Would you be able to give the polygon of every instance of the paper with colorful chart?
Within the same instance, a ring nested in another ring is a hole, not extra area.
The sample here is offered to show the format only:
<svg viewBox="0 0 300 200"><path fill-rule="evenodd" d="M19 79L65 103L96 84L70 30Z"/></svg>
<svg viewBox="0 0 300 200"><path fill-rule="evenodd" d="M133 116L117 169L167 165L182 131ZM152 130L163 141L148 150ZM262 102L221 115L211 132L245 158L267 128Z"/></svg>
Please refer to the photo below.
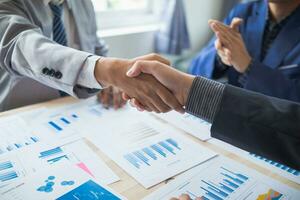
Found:
<svg viewBox="0 0 300 200"><path fill-rule="evenodd" d="M176 179L147 197L143 200L165 200L173 197L177 197L182 194L186 194L190 195L192 199L199 197L204 200L248 200L298 200L300 197L300 191L292 188L253 170L234 161L223 157L217 157L187 172L176 178Z"/></svg>
<svg viewBox="0 0 300 200"><path fill-rule="evenodd" d="M119 180L120 180L118 176L91 150L83 140L80 140L73 142L58 146L59 145L47 145L42 143L34 145L29 148L20 149L19 151L4 155L0 156L0 188L14 182L22 177L26 177L39 171L54 164L62 162L67 162L79 168L87 174L101 181L106 184L110 184Z"/></svg>
<svg viewBox="0 0 300 200"><path fill-rule="evenodd" d="M43 170L36 173L32 176L29 176L18 181L4 188L0 189L1 200L22 200L26 199L35 200L45 200L49 199L66 200L74 199L79 200L97 200L101 199L110 200L115 200L126 199L115 193L102 183L96 180L92 177L88 175L79 168L68 163L60 162L62 163L57 163Z"/></svg>

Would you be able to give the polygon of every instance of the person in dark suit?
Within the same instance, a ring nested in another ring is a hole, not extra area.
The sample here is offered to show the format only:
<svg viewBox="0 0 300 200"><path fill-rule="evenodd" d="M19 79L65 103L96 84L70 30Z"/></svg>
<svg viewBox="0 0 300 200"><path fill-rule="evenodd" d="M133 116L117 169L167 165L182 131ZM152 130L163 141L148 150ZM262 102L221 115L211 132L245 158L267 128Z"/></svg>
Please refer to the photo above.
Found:
<svg viewBox="0 0 300 200"><path fill-rule="evenodd" d="M201 77L197 77L180 72L175 69L157 62L139 61L126 74L130 77L137 77L142 73L151 74L160 82L168 88L175 96L181 105L185 105L186 112L212 123L211 136L217 138L240 148L263 156L267 158L281 163L300 171L300 104L290 101L268 96L241 88L229 85L225 85L221 83ZM129 101L142 112L144 108L140 102L133 98ZM191 200L187 195L183 195L179 200ZM123 95L125 99L129 99L129 96Z"/></svg>
<svg viewBox="0 0 300 200"><path fill-rule="evenodd" d="M279 162L300 171L300 104L286 100L268 96L258 93L229 85L225 85L221 83L201 77L197 77L180 72L166 65L157 62L139 61L131 68L127 74L130 77L137 77L142 73L151 74L174 94L180 104L185 106L186 112L201 118L212 123L211 134L214 137L250 152L261 155L269 159ZM140 110L144 110L143 105L135 99L131 99L131 103ZM124 99L129 99L125 94Z"/></svg>
<svg viewBox="0 0 300 200"><path fill-rule="evenodd" d="M189 69L190 74L203 76L207 78L219 78L225 75L228 79L228 83L233 85L272 96L289 100L300 102L300 41L300 0L259 0L254 2L239 4L233 9L224 21L225 24L234 29L240 34L239 41L240 45L234 45L239 54L232 55L232 61L228 60L227 52L222 49L223 44L218 41L218 37L212 39L209 43L193 60ZM242 24L240 20L236 20L236 18L242 19Z"/></svg>

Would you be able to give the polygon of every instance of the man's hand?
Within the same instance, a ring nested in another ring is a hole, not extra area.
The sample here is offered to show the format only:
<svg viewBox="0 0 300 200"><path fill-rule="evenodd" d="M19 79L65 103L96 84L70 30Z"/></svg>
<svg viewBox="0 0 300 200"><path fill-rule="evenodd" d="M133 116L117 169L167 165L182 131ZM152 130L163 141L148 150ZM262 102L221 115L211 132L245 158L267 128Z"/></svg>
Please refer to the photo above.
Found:
<svg viewBox="0 0 300 200"><path fill-rule="evenodd" d="M130 78L126 76L127 71L136 63L143 62L139 60L149 60L150 63L161 63L169 64L169 61L155 54L151 54L146 56L140 57L133 60L125 60L110 58L103 58L98 61L95 68L95 76L99 83L104 86L112 86L116 87L120 89L124 92L131 98L133 98L143 103L143 104L148 111L154 111L158 113L165 112L172 110L176 110L184 113L182 106L170 91L164 86L156 80L153 76L144 74L138 77L134 78Z"/></svg>
<svg viewBox="0 0 300 200"><path fill-rule="evenodd" d="M135 63L133 67L127 72L127 76L132 78L141 76L144 74L149 74L153 76L162 84L172 92L181 105L185 106L187 99L188 95L194 79L195 77L184 73L177 70L167 65L158 62L144 61L140 61ZM136 107L141 111L145 110L144 109L144 103L134 98L130 98L130 95L124 94L124 99L131 99L131 104Z"/></svg>
<svg viewBox="0 0 300 200"><path fill-rule="evenodd" d="M226 57L227 51L223 46L220 40L217 38L215 42L215 47L219 56L224 64L229 65L227 66L232 66L232 65L229 61L227 55ZM239 27L242 23L243 22L242 19L238 18L234 18L231 23L230 26L231 29L237 31L235 32L239 32ZM211 20L208 22L211 23Z"/></svg>
<svg viewBox="0 0 300 200"><path fill-rule="evenodd" d="M182 194L179 198L172 198L169 200L191 200L190 196L186 194ZM194 200L203 200L203 198L199 197L198 197Z"/></svg>
<svg viewBox="0 0 300 200"><path fill-rule="evenodd" d="M221 57L222 57L222 61L226 64L232 65L238 72L243 73L245 72L250 64L252 59L247 50L242 37L240 33L237 30L235 25L232 29L232 27L229 27L218 21L214 20L210 20L209 22L210 26L215 33L218 40L219 40L219 44L215 46L217 47L215 48L222 50ZM237 25L241 22L236 21Z"/></svg>
<svg viewBox="0 0 300 200"><path fill-rule="evenodd" d="M114 107L114 109L118 109L123 107L126 103L126 102L122 97L122 91L115 87L109 87L107 88L102 90L98 95L98 101L103 104L103 105L105 108Z"/></svg>

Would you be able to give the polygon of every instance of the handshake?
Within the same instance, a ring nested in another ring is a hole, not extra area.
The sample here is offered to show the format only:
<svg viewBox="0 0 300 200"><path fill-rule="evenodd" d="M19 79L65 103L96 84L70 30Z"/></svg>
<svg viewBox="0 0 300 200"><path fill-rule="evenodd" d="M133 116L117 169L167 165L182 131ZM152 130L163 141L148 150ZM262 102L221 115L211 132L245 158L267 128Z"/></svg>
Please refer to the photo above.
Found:
<svg viewBox="0 0 300 200"><path fill-rule="evenodd" d="M110 58L103 58L98 61L97 62L94 73L97 80L104 87L112 86L120 89L123 93L123 100L130 100L131 104L140 111L144 111L145 110L150 112L163 113L173 110L184 114L184 107L186 103L191 86L195 77L178 71L170 66L170 62L164 58L156 54L151 54L145 56L139 57L132 60L126 60Z"/></svg>

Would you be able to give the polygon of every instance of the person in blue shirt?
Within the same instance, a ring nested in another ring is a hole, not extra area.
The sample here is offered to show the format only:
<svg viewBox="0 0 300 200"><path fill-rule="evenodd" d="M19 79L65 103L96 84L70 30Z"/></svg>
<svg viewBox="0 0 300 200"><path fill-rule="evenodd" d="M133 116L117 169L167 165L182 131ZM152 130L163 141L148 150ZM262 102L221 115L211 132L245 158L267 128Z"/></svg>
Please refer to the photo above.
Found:
<svg viewBox="0 0 300 200"><path fill-rule="evenodd" d="M216 23L210 24L216 35L192 62L188 72L194 75L200 75L209 78L219 78L225 75L227 76L229 84L265 94L271 96L294 101L300 102L300 4L300 0L260 0L254 2L239 4L232 10L224 22L223 29L217 28L223 26ZM227 40L231 49L224 49L222 42L228 38L235 38L232 40ZM223 35L223 41L219 40Z"/></svg>

